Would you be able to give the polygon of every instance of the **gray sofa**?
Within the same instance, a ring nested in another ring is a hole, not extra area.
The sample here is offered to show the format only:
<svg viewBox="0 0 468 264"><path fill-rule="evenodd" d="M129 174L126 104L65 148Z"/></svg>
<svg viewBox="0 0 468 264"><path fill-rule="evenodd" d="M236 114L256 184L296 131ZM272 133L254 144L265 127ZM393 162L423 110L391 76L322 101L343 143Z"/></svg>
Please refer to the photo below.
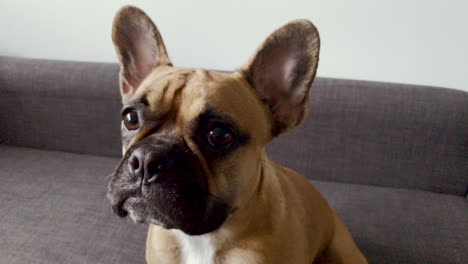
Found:
<svg viewBox="0 0 468 264"><path fill-rule="evenodd" d="M408 85L338 79L318 78L312 89L310 114L303 126L275 140L268 149L271 158L296 170L311 179L347 224L357 243L371 263L421 263L462 264L468 259L468 202L466 198L468 182L467 163L468 101L467 92L449 89ZM144 263L146 226L134 224L113 214L105 196L107 177L117 164L120 154L119 128L120 124L120 100L118 92L118 68L115 64L55 61L0 57L0 263L13 264L36 263Z"/></svg>

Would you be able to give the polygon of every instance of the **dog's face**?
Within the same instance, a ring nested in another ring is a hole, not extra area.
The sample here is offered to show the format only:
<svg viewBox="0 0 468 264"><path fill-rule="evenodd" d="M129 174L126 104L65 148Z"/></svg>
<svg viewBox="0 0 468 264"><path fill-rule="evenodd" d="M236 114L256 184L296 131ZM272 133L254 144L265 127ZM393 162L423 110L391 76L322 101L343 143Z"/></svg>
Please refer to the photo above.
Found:
<svg viewBox="0 0 468 264"><path fill-rule="evenodd" d="M220 227L231 213L242 207L255 190L259 183L264 147L273 137L297 125L303 120L308 104L308 92L315 75L318 59L319 44L317 31L313 25L306 21L293 22L278 30L269 37L250 62L243 68L233 73L223 73L198 69L180 69L172 66L159 32L148 16L135 7L123 7L114 19L113 40L121 63L120 82L123 105L122 114L122 139L124 156L118 166L108 187L108 196L116 213L122 217L128 215L136 222L156 224L168 229L175 228L191 235L208 233Z"/></svg>
<svg viewBox="0 0 468 264"><path fill-rule="evenodd" d="M258 173L260 152L268 138L266 116L263 109L247 84L240 76L197 70L183 70L170 67L160 67L149 75L132 98L125 102L123 108L122 137L125 154L109 187L115 210L121 217L128 212L133 220L157 224L167 228L177 228L189 234L202 234L217 228L235 208L234 198L239 195L237 187L240 179L236 179L235 175L251 175ZM247 176L248 181L255 178ZM252 126L260 129L251 130Z"/></svg>

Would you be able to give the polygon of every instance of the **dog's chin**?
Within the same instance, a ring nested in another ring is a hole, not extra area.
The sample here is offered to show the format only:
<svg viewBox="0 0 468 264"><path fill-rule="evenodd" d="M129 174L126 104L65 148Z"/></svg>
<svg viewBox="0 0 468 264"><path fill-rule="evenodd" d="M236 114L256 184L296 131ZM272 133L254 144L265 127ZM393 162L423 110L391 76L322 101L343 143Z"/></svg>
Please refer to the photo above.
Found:
<svg viewBox="0 0 468 264"><path fill-rule="evenodd" d="M143 224L151 224L159 226L166 229L177 229L189 235L202 235L213 231L219 228L223 224L229 213L229 206L223 203L217 203L211 202L210 207L211 209L205 212L189 212L189 216L181 216L185 213L175 214L179 217L170 216L165 214L158 209L154 202L146 198L138 197L130 197L123 201L114 209L120 217L124 217L128 216L134 223ZM203 215L203 218L195 217L197 215Z"/></svg>
<svg viewBox="0 0 468 264"><path fill-rule="evenodd" d="M160 219L156 219L151 213L148 209L148 202L146 199L142 198L130 197L124 202L122 206L122 210L125 211L133 222L141 224L152 224L160 226L166 228L169 226L165 222Z"/></svg>
<svg viewBox="0 0 468 264"><path fill-rule="evenodd" d="M211 232L221 226L231 211L231 206L224 200L214 195L209 192L206 177L198 167L198 163L179 159L180 164L169 173L159 175L156 181L143 184L143 179L135 177L127 169L128 162L125 157L115 172L113 179L109 183L107 196L111 203L114 211L118 216L123 217L129 216L135 223L154 224L167 229L178 229L189 235L199 235Z"/></svg>

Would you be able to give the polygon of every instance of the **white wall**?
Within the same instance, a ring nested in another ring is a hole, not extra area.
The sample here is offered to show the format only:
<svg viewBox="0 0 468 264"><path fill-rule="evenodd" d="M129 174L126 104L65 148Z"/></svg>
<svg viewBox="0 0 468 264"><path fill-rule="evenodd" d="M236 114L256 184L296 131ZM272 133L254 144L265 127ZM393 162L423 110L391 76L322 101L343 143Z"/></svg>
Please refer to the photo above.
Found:
<svg viewBox="0 0 468 264"><path fill-rule="evenodd" d="M468 0L359 0L289 0L277 1L241 0L233 1L211 0L186 1L176 0L146 0L134 1L112 0L84 0L76 1L54 0L0 0L0 55L57 59L114 62L116 58L110 38L111 23L116 10L123 5L131 3L141 7L152 17L162 33L172 59L176 66L210 68L230 70L241 66L270 32L290 20L298 18L306 18L314 22L321 33L322 47L319 76L336 77L433 85L468 90Z"/></svg>

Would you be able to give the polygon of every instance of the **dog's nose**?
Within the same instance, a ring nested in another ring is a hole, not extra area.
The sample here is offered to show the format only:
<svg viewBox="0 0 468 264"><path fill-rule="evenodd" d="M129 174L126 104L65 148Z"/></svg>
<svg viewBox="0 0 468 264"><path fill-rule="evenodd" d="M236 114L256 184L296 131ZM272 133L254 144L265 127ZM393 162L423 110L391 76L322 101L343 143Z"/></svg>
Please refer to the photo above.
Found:
<svg viewBox="0 0 468 264"><path fill-rule="evenodd" d="M134 177L138 177L142 178L144 184L149 184L156 181L159 177L171 171L174 165L174 161L170 159L169 155L156 150L156 149L141 147L134 150L128 160L128 167L129 171Z"/></svg>

